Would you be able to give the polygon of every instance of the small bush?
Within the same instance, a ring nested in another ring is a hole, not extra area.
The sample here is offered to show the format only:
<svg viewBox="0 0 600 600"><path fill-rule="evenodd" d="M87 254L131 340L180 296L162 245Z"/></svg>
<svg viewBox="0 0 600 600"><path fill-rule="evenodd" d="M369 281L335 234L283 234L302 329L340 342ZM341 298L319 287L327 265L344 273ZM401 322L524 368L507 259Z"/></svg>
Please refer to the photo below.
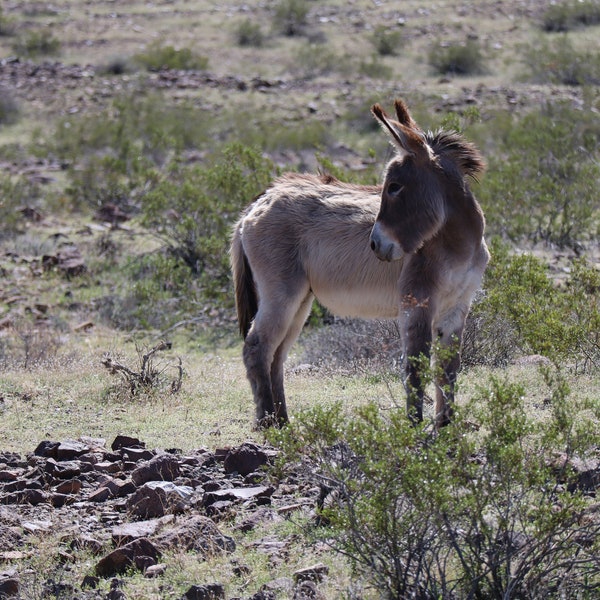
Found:
<svg viewBox="0 0 600 600"><path fill-rule="evenodd" d="M15 22L4 14L2 7L0 7L0 36L9 36L14 34L16 27Z"/></svg>
<svg viewBox="0 0 600 600"><path fill-rule="evenodd" d="M383 63L379 57L373 56L369 62L361 61L358 69L360 73L374 79L381 79L390 80L393 76L393 69L387 65Z"/></svg>
<svg viewBox="0 0 600 600"><path fill-rule="evenodd" d="M149 45L145 51L137 54L133 58L134 62L138 63L148 70L153 71L157 71L163 69L186 70L206 70L208 66L208 58L198 55L188 48L178 49L170 45L164 45L158 41Z"/></svg>
<svg viewBox="0 0 600 600"><path fill-rule="evenodd" d="M0 87L0 125L7 125L15 123L17 121L19 114L19 107L17 101L9 90L3 87Z"/></svg>
<svg viewBox="0 0 600 600"><path fill-rule="evenodd" d="M117 56L110 59L105 63L98 66L98 73L108 75L121 75L135 71L135 66L132 60L126 57Z"/></svg>
<svg viewBox="0 0 600 600"><path fill-rule="evenodd" d="M309 10L308 5L306 0L278 0L274 12L273 21L275 29L280 33L286 36L295 36L304 34L307 23L307 18Z"/></svg>
<svg viewBox="0 0 600 600"><path fill-rule="evenodd" d="M600 271L582 259L575 260L563 283L554 283L546 266L541 260L527 254L511 255L505 246L494 244L492 248L492 258L484 279L484 295L474 304L471 316L478 324L478 330L471 342L470 362L479 355L479 362L490 364L490 358L498 357L497 364L502 364L502 358L511 359L515 352L540 354L552 360L560 361L577 372L596 372L600 367ZM476 353L478 343L480 347Z"/></svg>
<svg viewBox="0 0 600 600"><path fill-rule="evenodd" d="M600 519L594 511L593 491L579 485L572 461L593 456L600 439L596 421L600 414L598 400L572 407L568 389L560 377L546 373L547 411L542 421L534 420L525 408L523 387L494 379L482 387L464 409L458 409L454 424L433 436L428 427L412 427L402 411L382 409L371 403L346 415L340 405L299 413L290 427L270 436L284 449L279 468L285 474L285 464L293 465L293 475L321 488L322 506L317 518L304 531L311 540L322 539L349 559L356 574L369 581L381 598L393 599L593 597L600 587Z"/></svg>
<svg viewBox="0 0 600 600"><path fill-rule="evenodd" d="M348 75L354 72L355 67L352 59L346 55L341 55L336 52L325 44L316 43L314 44L306 44L301 47L298 52L294 64L294 68L298 69L305 78L313 78L331 73L339 73Z"/></svg>
<svg viewBox="0 0 600 600"><path fill-rule="evenodd" d="M542 17L541 27L544 31L551 32L565 32L583 26L591 26L600 23L600 2L597 0L571 0L553 4L547 8Z"/></svg>
<svg viewBox="0 0 600 600"><path fill-rule="evenodd" d="M600 53L592 51L580 51L575 48L567 36L562 36L551 40L541 39L536 43L525 47L523 53L523 59L527 69L526 79L538 83L548 83L578 86L600 84Z"/></svg>
<svg viewBox="0 0 600 600"><path fill-rule="evenodd" d="M370 36L370 40L378 55L383 56L395 56L404 45L403 35L400 30L391 28L386 26L378 26Z"/></svg>
<svg viewBox="0 0 600 600"><path fill-rule="evenodd" d="M429 54L429 63L438 74L443 75L472 75L479 74L484 72L484 57L479 44L477 41L470 39L463 43L436 44L431 50Z"/></svg>
<svg viewBox="0 0 600 600"><path fill-rule="evenodd" d="M13 45L13 50L16 54L27 57L34 57L50 55L55 55L59 53L61 46L60 41L56 38L47 30L31 31L19 36Z"/></svg>
<svg viewBox="0 0 600 600"><path fill-rule="evenodd" d="M259 24L255 23L249 19L246 19L240 23L236 29L235 33L236 43L240 46L262 47L264 43L264 36L261 28Z"/></svg>
<svg viewBox="0 0 600 600"><path fill-rule="evenodd" d="M25 226L25 222L21 209L25 207L35 208L39 204L41 192L38 186L23 178L15 179L5 175L0 175L0 221L3 225L0 229L0 241L13 238L24 230Z"/></svg>

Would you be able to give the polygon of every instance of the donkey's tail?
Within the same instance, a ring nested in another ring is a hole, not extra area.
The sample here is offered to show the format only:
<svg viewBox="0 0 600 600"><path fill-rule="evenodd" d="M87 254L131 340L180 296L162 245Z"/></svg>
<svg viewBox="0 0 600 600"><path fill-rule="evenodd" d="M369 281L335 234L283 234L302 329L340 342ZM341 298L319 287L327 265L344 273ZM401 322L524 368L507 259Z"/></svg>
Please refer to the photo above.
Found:
<svg viewBox="0 0 600 600"><path fill-rule="evenodd" d="M236 224L232 238L230 250L230 254L239 329L242 336L246 338L252 322L258 310L258 301L255 284L249 262L243 248L241 237L241 221Z"/></svg>

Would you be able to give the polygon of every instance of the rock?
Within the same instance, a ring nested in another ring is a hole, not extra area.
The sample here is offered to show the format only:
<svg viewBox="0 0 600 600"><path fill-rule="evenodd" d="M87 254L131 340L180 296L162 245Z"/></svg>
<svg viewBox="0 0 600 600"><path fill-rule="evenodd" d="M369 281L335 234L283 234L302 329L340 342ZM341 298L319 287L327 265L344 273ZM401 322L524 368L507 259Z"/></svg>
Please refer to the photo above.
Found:
<svg viewBox="0 0 600 600"><path fill-rule="evenodd" d="M172 481L180 475L180 469L178 460L175 456L168 454L160 454L136 469L131 474L131 479L138 486L150 481Z"/></svg>
<svg viewBox="0 0 600 600"><path fill-rule="evenodd" d="M158 564L149 566L145 571L143 575L147 578L152 578L164 575L167 569L167 565L163 563Z"/></svg>
<svg viewBox="0 0 600 600"><path fill-rule="evenodd" d="M0 524L0 551L5 550L13 550L17 547L21 545L22 541L22 535L17 527L13 527Z"/></svg>
<svg viewBox="0 0 600 600"><path fill-rule="evenodd" d="M303 581L298 583L294 589L292 600L326 600L325 595L319 591L316 585L313 581Z"/></svg>
<svg viewBox="0 0 600 600"><path fill-rule="evenodd" d="M218 555L225 552L230 553L235 551L236 546L234 541L231 537L223 535L217 526L210 518L201 515L197 515L183 521L176 527L162 532L153 538L157 546L163 551L174 549L189 551L193 550L205 556Z"/></svg>
<svg viewBox="0 0 600 600"><path fill-rule="evenodd" d="M90 451L90 449L87 445L80 442L68 440L60 443L56 449L56 460L72 460Z"/></svg>
<svg viewBox="0 0 600 600"><path fill-rule="evenodd" d="M236 448L231 449L226 455L224 461L225 473L232 473L236 472L243 476L247 475L255 471L260 467L268 463L270 456L264 450L254 443L247 442Z"/></svg>
<svg viewBox="0 0 600 600"><path fill-rule="evenodd" d="M161 554L157 547L146 538L140 538L129 543L115 550L103 558L97 563L95 568L96 574L102 577L109 577L124 572L128 569L136 566L136 560L140 561L140 557L149 557L155 561L159 558Z"/></svg>
<svg viewBox="0 0 600 600"><path fill-rule="evenodd" d="M34 455L49 458L56 458L58 446L60 445L59 442L54 442L46 440L40 442L34 451Z"/></svg>
<svg viewBox="0 0 600 600"><path fill-rule="evenodd" d="M183 512L189 504L193 495L193 488L186 486L177 486L171 482L163 481L150 481L146 483L127 499L126 505L128 510L135 515L144 518L149 518L160 517L170 512L175 514Z"/></svg>
<svg viewBox="0 0 600 600"><path fill-rule="evenodd" d="M328 567L322 563L317 563L317 564L307 567L298 570L294 572L293 576L296 583L303 581L308 581L321 582L324 578L329 572Z"/></svg>
<svg viewBox="0 0 600 600"><path fill-rule="evenodd" d="M2 577L0 574L0 598L4 598L17 597L19 594L19 581L16 576L12 576Z"/></svg>
<svg viewBox="0 0 600 600"><path fill-rule="evenodd" d="M222 584L214 583L215 584L196 585L192 585L184 595L185 600L218 600L225 599L225 589Z"/></svg>
<svg viewBox="0 0 600 600"><path fill-rule="evenodd" d="M89 551L92 555L97 555L101 553L104 547L104 544L96 538L86 535L80 535L73 538L69 544L69 547L74 550L77 549L83 549Z"/></svg>
<svg viewBox="0 0 600 600"><path fill-rule="evenodd" d="M145 444L138 439L131 437L122 435L118 435L112 443L110 448L114 451L118 450L125 447L132 448L145 448Z"/></svg>
<svg viewBox="0 0 600 600"><path fill-rule="evenodd" d="M82 484L81 480L77 479L72 479L59 484L56 488L56 492L60 494L77 494L81 491Z"/></svg>

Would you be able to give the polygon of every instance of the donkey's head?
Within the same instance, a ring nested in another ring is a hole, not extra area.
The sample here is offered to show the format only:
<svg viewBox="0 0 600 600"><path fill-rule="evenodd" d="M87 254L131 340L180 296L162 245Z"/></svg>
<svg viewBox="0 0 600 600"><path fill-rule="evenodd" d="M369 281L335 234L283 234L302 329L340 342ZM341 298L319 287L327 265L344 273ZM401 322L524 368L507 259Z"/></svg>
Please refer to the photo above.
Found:
<svg viewBox="0 0 600 600"><path fill-rule="evenodd" d="M404 102L398 98L395 103L397 120L390 119L378 103L371 108L373 114L390 136L397 153L387 166L383 185L380 209L370 237L371 247L380 260L391 261L417 251L443 227L447 218L450 200L454 205L460 202L460 197L470 194L465 181L466 176L474 177L484 169L483 161L476 148L454 133L425 134L413 120Z"/></svg>

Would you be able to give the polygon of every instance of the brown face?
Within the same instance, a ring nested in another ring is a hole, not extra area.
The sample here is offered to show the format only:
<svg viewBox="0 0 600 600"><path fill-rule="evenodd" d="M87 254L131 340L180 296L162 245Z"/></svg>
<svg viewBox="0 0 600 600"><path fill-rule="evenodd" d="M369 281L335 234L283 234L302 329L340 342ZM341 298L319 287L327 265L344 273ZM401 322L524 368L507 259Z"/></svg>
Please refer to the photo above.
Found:
<svg viewBox="0 0 600 600"><path fill-rule="evenodd" d="M445 220L444 204L439 177L442 173L434 160L423 161L411 155L394 159L388 167L382 191L380 210L370 236L371 248L380 260L390 261L399 259L404 255L417 251L427 239L432 236Z"/></svg>

